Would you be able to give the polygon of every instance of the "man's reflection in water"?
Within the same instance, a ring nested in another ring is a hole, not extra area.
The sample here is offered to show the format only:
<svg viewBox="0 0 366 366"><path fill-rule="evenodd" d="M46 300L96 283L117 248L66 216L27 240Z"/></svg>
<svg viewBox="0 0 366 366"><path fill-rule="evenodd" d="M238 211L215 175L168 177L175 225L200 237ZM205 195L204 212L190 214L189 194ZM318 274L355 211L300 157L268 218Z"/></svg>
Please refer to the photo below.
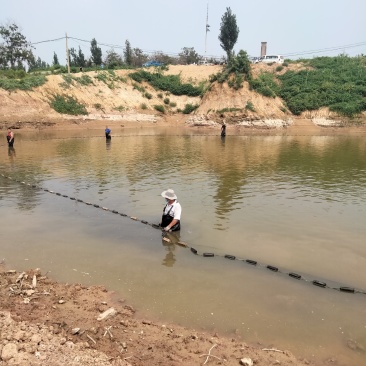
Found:
<svg viewBox="0 0 366 366"><path fill-rule="evenodd" d="M176 261L174 253L176 246L180 239L180 231L175 231L177 232L170 232L164 233L163 231L163 238L162 243L164 247L165 247L167 252L165 257L162 262L163 265L168 267L172 267ZM171 241L169 242L164 240L164 238L168 239Z"/></svg>
<svg viewBox="0 0 366 366"><path fill-rule="evenodd" d="M13 146L9 146L8 151L8 155L11 161L13 161L13 158L16 156L14 147Z"/></svg>
<svg viewBox="0 0 366 366"><path fill-rule="evenodd" d="M111 148L111 139L106 139L106 150L110 150Z"/></svg>

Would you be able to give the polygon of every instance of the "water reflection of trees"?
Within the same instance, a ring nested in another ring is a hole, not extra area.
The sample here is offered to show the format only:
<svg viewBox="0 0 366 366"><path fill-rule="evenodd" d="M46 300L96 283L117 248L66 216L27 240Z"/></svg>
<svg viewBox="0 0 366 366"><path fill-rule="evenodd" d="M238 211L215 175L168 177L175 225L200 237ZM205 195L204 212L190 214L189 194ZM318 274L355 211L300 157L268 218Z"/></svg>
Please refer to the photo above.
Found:
<svg viewBox="0 0 366 366"><path fill-rule="evenodd" d="M252 194L247 190L258 178L270 181L272 179L311 185L329 191L331 183L351 185L355 176L366 169L365 142L360 138L340 136L250 136L228 136L224 142L217 136L156 136L127 136L113 141L113 150L101 157L99 139L81 140L65 140L58 146L58 153L68 158L67 167L76 176L98 182L100 189L115 181L126 179L129 187L133 187L141 183L151 181L151 184L156 184L156 177L174 177L187 180L184 184L189 185L190 178L204 173L211 181L211 188L215 190L213 197L215 204L215 213L222 223L228 213L234 210L236 205L241 204L246 195Z"/></svg>
<svg viewBox="0 0 366 366"><path fill-rule="evenodd" d="M163 178L174 177L180 186L187 186L189 191L190 180L200 175L202 180L209 180L211 190L216 192L212 195L215 205L215 213L220 222L250 193L247 189L257 178L268 180L276 179L304 184L326 191L333 189L331 185L344 186L346 191L356 190L363 194L366 165L366 143L362 137L336 136L227 136L224 142L219 136L179 136L157 135L153 136L126 136L113 139L113 149L107 151L104 138L70 139L27 143L32 146L29 150L27 160L16 157L17 165L15 174L21 180L28 182L40 182L51 177L64 178L72 181L76 190L86 189L96 183L100 192L110 189L114 185L127 187L131 190L139 184L160 185ZM25 186L20 186L19 197L22 209L28 209L37 204L37 192Z"/></svg>

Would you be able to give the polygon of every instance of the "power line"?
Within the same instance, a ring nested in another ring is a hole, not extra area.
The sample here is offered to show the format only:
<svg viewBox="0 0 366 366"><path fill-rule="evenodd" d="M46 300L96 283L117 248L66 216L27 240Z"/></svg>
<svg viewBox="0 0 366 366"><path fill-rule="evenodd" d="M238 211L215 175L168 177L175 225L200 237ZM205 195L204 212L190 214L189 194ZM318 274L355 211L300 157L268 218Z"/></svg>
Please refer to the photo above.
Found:
<svg viewBox="0 0 366 366"><path fill-rule="evenodd" d="M359 43L342 46L333 47L320 49L307 51L303 51L295 53L284 53L281 55L286 56L293 56L309 54L326 52L329 51L333 51L340 50L348 48L353 48L357 47L364 46L366 45L366 42L363 42Z"/></svg>
<svg viewBox="0 0 366 366"><path fill-rule="evenodd" d="M64 37L59 38L50 40L46 40L37 42L31 42L32 45L43 43L51 42L61 40L66 38Z"/></svg>
<svg viewBox="0 0 366 366"><path fill-rule="evenodd" d="M329 52L342 50L364 46L366 46L366 42L359 42L361 43L347 44L349 45L330 47L312 50L295 52L289 53L282 53L282 55L286 57L293 56L300 56L310 54ZM142 52L149 54L163 53L167 55L172 57L179 56L179 53L172 52L166 53L160 50L142 50ZM114 44L102 43L98 43L98 47L99 46L109 47L115 49L120 49L124 50L126 48L123 46ZM35 45L37 44L53 42L65 39L67 37L62 37L54 39L46 40L36 42L31 42L31 45ZM90 40L86 40L74 37L69 37L67 38L77 41L88 43L90 44L91 42ZM208 55L208 57L213 58L220 58L220 56Z"/></svg>

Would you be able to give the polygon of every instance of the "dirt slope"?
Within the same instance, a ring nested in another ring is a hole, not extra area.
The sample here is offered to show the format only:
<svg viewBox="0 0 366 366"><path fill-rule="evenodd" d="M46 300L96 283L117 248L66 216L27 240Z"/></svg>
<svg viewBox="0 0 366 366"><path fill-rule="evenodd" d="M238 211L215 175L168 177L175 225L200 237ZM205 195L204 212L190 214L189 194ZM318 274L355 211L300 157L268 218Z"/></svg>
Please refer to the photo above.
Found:
<svg viewBox="0 0 366 366"><path fill-rule="evenodd" d="M5 129L11 126L15 128L40 128L51 126L63 128L69 125L80 125L87 123L105 121L123 122L176 123L194 125L215 125L225 121L230 124L240 125L244 127L269 128L288 127L293 123L294 116L286 110L283 101L279 98L268 98L250 90L247 82L237 91L228 87L227 83L221 84L215 82L202 98L198 97L176 96L166 92L155 90L147 83L137 84L127 75L135 70L116 70L113 76L103 70L103 79L95 72L72 74L73 82L66 83L65 75L47 75L47 82L43 85L30 91L16 91L10 92L0 89L0 129ZM163 72L167 75L180 75L182 81L195 85L205 83L208 87L210 76L222 70L222 66L190 65L176 65ZM86 107L88 115L72 116L58 113L50 107L50 102L55 95L64 95L71 96ZM300 118L309 119L313 122L336 119L326 107L317 111L304 113ZM278 65L254 64L252 68L252 73L255 78L263 71L277 73ZM186 104L198 105L198 109L189 115L178 113L183 110ZM290 69L297 70L302 68L301 64L291 64L278 73L280 74ZM93 84L84 85L76 80L87 75ZM166 112L163 114L155 110L156 105L164 106ZM150 94L150 98L146 98L146 93ZM255 120L260 123L254 126ZM246 108L249 104L253 108Z"/></svg>
<svg viewBox="0 0 366 366"><path fill-rule="evenodd" d="M41 123L52 122L64 119L81 119L77 117L59 114L50 107L49 103L53 95L63 94L72 96L86 106L89 116L81 118L99 120L111 119L128 120L130 115L138 112L149 115L153 115L159 120L160 114L154 110L154 105L164 105L163 99L168 97L171 103L176 103L175 107L168 108L168 115L176 113L178 109L183 109L186 104L200 105L197 114L202 114L227 108L244 108L248 100L255 106L256 112L248 115L263 118L285 118L284 113L280 109L283 103L278 99L267 98L249 90L247 85L237 92L225 85L217 84L202 98L198 97L176 96L157 91L147 84L143 85L148 93L152 95L152 99L147 99L142 92L133 87L134 81L127 77L131 70L119 70L114 73L120 77L124 78L124 81L116 81L110 80L106 83L97 79L95 72L86 73L93 81L93 85L84 86L74 81L67 88L63 75L47 75L47 83L30 91L22 91L10 92L0 89L0 122L6 123L25 122ZM196 85L209 80L210 75L215 74L221 70L222 66L182 65L170 66L166 74L180 75L182 81ZM80 78L83 74L72 74L73 77ZM140 109L144 103L148 109ZM259 70L260 66L254 65Z"/></svg>

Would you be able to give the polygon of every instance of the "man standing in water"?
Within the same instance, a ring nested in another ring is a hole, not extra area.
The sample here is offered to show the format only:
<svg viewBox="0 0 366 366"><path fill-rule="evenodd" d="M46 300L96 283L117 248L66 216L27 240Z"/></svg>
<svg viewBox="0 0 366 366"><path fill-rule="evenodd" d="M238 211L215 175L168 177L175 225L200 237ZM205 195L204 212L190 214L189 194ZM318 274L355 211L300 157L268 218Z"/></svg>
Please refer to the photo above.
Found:
<svg viewBox="0 0 366 366"><path fill-rule="evenodd" d="M14 134L11 128L9 128L8 131L6 138L7 138L8 145L9 147L13 147L14 141Z"/></svg>
<svg viewBox="0 0 366 366"><path fill-rule="evenodd" d="M226 135L226 125L224 121L221 127L221 137L225 137Z"/></svg>
<svg viewBox="0 0 366 366"><path fill-rule="evenodd" d="M177 197L173 189L169 189L162 192L161 196L165 198L166 202L163 212L162 218L160 223L160 227L162 227L164 231L170 232L171 231L176 231L180 230L180 222L182 209L180 204L177 200Z"/></svg>
<svg viewBox="0 0 366 366"><path fill-rule="evenodd" d="M108 126L106 126L105 133L106 138L107 140L111 139L111 131Z"/></svg>

